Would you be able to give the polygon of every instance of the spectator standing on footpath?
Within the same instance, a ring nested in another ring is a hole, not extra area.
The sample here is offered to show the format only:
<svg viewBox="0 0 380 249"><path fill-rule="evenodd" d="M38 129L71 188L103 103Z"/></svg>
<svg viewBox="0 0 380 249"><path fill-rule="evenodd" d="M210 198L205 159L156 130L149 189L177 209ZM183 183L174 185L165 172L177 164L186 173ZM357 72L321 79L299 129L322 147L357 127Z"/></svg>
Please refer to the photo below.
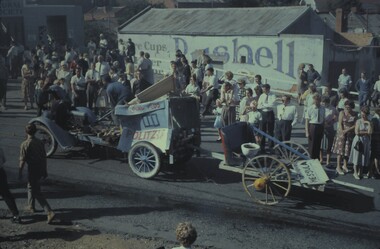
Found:
<svg viewBox="0 0 380 249"><path fill-rule="evenodd" d="M8 207L9 210L11 211L12 215L11 221L15 223L21 223L21 219L19 216L19 212L14 198L12 194L9 189L6 172L5 171L3 167L4 163L5 164L6 160L4 152L2 148L0 148L0 194Z"/></svg>
<svg viewBox="0 0 380 249"><path fill-rule="evenodd" d="M108 74L110 70L110 66L108 62L104 61L104 56L100 55L98 57L98 62L96 64L96 70L99 74L100 79L102 80Z"/></svg>
<svg viewBox="0 0 380 249"><path fill-rule="evenodd" d="M154 80L154 75L153 64L151 60L150 59L150 55L149 53L145 53L144 56L146 60L147 65L146 74L146 78L147 76L146 80L152 85L155 83Z"/></svg>
<svg viewBox="0 0 380 249"><path fill-rule="evenodd" d="M250 126L252 133L254 137L254 142L258 144L262 143L261 142L261 136L255 131L253 127L258 128L260 128L261 127L262 117L261 113L257 110L257 101L255 100L251 102L250 107L251 111L248 112L248 123Z"/></svg>
<svg viewBox="0 0 380 249"><path fill-rule="evenodd" d="M221 95L221 99L220 97L221 102L225 104L223 108L222 118L223 124L223 126L227 126L232 124L236 122L236 108L238 101L233 87L231 83L227 82L223 84L224 90Z"/></svg>
<svg viewBox="0 0 380 249"><path fill-rule="evenodd" d="M263 84L262 87L263 93L260 97L258 101L258 105L257 107L261 113L262 117L261 130L269 135L273 137L274 133L274 129L275 119L274 110L276 98L275 94L271 93L270 90L270 85L268 84ZM265 142L266 140L264 136L261 140L261 145L260 145L262 154L263 153L265 153ZM273 149L274 144L272 140L269 143L269 149Z"/></svg>
<svg viewBox="0 0 380 249"><path fill-rule="evenodd" d="M196 82L199 87L200 90L202 87L203 76L204 76L202 72L201 73L201 69L197 67L197 61L195 60L196 61L191 61L191 75L196 75Z"/></svg>
<svg viewBox="0 0 380 249"><path fill-rule="evenodd" d="M102 34L100 34L99 37L100 38L99 41L99 45L100 53L99 51L100 55L102 55L105 59L107 52L108 46L108 42L104 35Z"/></svg>
<svg viewBox="0 0 380 249"><path fill-rule="evenodd" d="M183 58L182 56L181 61L183 68L183 72L185 84L186 86L189 85L191 76L191 68L188 62L188 61L184 56Z"/></svg>
<svg viewBox="0 0 380 249"><path fill-rule="evenodd" d="M10 45L10 49L8 50L7 57L10 69L10 75L12 79L17 79L19 73L18 71L20 68L18 57L19 52L17 46L16 42L12 41Z"/></svg>
<svg viewBox="0 0 380 249"><path fill-rule="evenodd" d="M47 223L49 224L54 220L55 214L52 210L50 206L41 192L40 180L47 177L47 163L45 147L43 142L34 136L37 130L35 124L28 124L25 128L25 130L27 137L25 141L21 143L20 150L19 177L21 180L23 170L26 163L28 166L28 208L30 212L35 213L35 200L36 198L47 214Z"/></svg>
<svg viewBox="0 0 380 249"><path fill-rule="evenodd" d="M95 63L92 63L90 69L86 72L85 79L87 87L86 91L87 97L87 104L88 108L92 109L96 104L98 92L100 78L99 74L95 69Z"/></svg>
<svg viewBox="0 0 380 249"><path fill-rule="evenodd" d="M372 136L371 137L371 158L369 172L369 178L373 178L375 173L375 169L378 176L379 178L380 174L380 167L379 163L380 157L380 107L375 108L375 113L371 120L373 128Z"/></svg>
<svg viewBox="0 0 380 249"><path fill-rule="evenodd" d="M308 108L305 117L306 121L305 126L305 133L308 140L308 148L310 155L311 159L319 159L320 154L321 142L324 132L325 112L325 108L321 104L321 97L317 92L313 96L313 105Z"/></svg>
<svg viewBox="0 0 380 249"><path fill-rule="evenodd" d="M325 109L325 114L324 133L322 141L321 149L320 154L320 161L322 165L323 163L323 159L324 151L326 154L326 166L330 165L331 153L332 146L334 141L335 133L335 127L334 129L335 124L338 120L338 116L339 114L335 107L331 105L330 104L330 98L327 96L322 96L322 105Z"/></svg>
<svg viewBox="0 0 380 249"><path fill-rule="evenodd" d="M349 95L347 90L346 89L342 89L340 90L339 91L339 99L337 107L338 112L340 112L344 110L346 102L349 101L348 95Z"/></svg>
<svg viewBox="0 0 380 249"><path fill-rule="evenodd" d="M344 110L339 112L338 125L337 129L337 133L334 139L334 142L332 152L337 155L337 163L336 172L341 175L349 172L347 165L347 161L351 151L352 143L353 139L355 135L354 131L357 118L357 114L354 111L355 106L354 102L350 101L346 101L344 106ZM343 158L343 169L341 166L341 162Z"/></svg>
<svg viewBox="0 0 380 249"><path fill-rule="evenodd" d="M352 143L351 151L350 155L349 162L353 163L354 171L353 177L358 180L362 177L364 167L369 167L370 160L371 140L372 129L372 125L368 118L370 112L368 106L363 106L361 109L361 118L356 121L355 128L355 136Z"/></svg>
<svg viewBox="0 0 380 249"><path fill-rule="evenodd" d="M202 114L203 116L207 115L211 113L209 109L210 109L211 105L214 100L215 102L218 97L219 93L218 87L219 89L219 85L217 77L214 74L214 69L209 67L206 71L206 76L204 77L203 86L203 90L200 92L206 93L207 97L204 109Z"/></svg>
<svg viewBox="0 0 380 249"><path fill-rule="evenodd" d="M329 98L330 100L330 105L336 108L338 104L339 98L337 92L333 91L331 85L330 85L326 87L323 87L322 95L322 99L325 96Z"/></svg>
<svg viewBox="0 0 380 249"><path fill-rule="evenodd" d="M373 89L373 93L371 98L373 103L374 108L375 107L379 105L380 95L380 76L379 74L378 79L375 83Z"/></svg>
<svg viewBox="0 0 380 249"><path fill-rule="evenodd" d="M223 107L221 102L218 98L216 101L216 106L214 110L213 111L214 116L215 114L214 129L215 127L218 131L218 139L215 141L219 142L221 141L220 130L223 126L222 116L223 112Z"/></svg>
<svg viewBox="0 0 380 249"><path fill-rule="evenodd" d="M190 246L195 242L197 238L197 234L196 230L192 225L192 224L188 222L183 222L185 223L179 223L176 229L176 238L180 245L179 247L175 247L171 249L189 249L193 248Z"/></svg>
<svg viewBox="0 0 380 249"><path fill-rule="evenodd" d="M309 64L308 66L307 77L307 81L310 85L310 83L315 83L313 84L318 85L318 81L322 80L321 79L321 77L318 71L315 70L313 64Z"/></svg>
<svg viewBox="0 0 380 249"><path fill-rule="evenodd" d="M131 38L129 38L127 43L126 50L126 54L127 58L129 58L133 64L134 61L135 51L135 45L132 41Z"/></svg>
<svg viewBox="0 0 380 249"><path fill-rule="evenodd" d="M255 100L253 96L253 92L251 88L248 88L246 91L246 96L241 99L239 105L239 120L242 122L247 122L248 120L248 114L251 110L251 108L250 106L253 100Z"/></svg>
<svg viewBox="0 0 380 249"><path fill-rule="evenodd" d="M338 91L342 89L346 89L349 92L351 88L352 82L353 82L351 76L347 74L347 70L344 68L343 68L341 73L338 79Z"/></svg>
<svg viewBox="0 0 380 249"><path fill-rule="evenodd" d="M365 106L370 96L371 87L371 83L369 79L368 80L365 72L362 72L361 75L360 80L359 78L355 85L356 89L356 90L359 94L359 103L360 107Z"/></svg>
<svg viewBox="0 0 380 249"><path fill-rule="evenodd" d="M297 86L298 94L298 104L301 105L302 103L301 95L306 91L308 85L307 78L307 74L304 69L305 69L305 64L303 63L301 63L298 68Z"/></svg>
<svg viewBox="0 0 380 249"><path fill-rule="evenodd" d="M291 97L287 95L283 95L281 101L282 99L282 104L278 105L277 108L277 116L278 120L276 123L276 137L277 137L279 141L290 141L291 136L292 128L297 122L298 116L297 110L295 106L290 104Z"/></svg>
<svg viewBox="0 0 380 249"><path fill-rule="evenodd" d="M24 109L29 111L28 102L30 103L30 108L34 110L33 102L34 104L34 91L35 87L34 85L35 81L34 72L31 67L31 61L26 61L21 70L22 82L21 88L23 101L24 101Z"/></svg>
<svg viewBox="0 0 380 249"><path fill-rule="evenodd" d="M6 109L6 97L7 89L8 75L8 71L5 64L5 58L0 55L0 97L1 111L5 111Z"/></svg>
<svg viewBox="0 0 380 249"><path fill-rule="evenodd" d="M76 74L71 78L71 83L73 103L74 107L79 107L77 106L86 107L87 105L86 86L86 80L82 73L81 68L77 66L76 70Z"/></svg>

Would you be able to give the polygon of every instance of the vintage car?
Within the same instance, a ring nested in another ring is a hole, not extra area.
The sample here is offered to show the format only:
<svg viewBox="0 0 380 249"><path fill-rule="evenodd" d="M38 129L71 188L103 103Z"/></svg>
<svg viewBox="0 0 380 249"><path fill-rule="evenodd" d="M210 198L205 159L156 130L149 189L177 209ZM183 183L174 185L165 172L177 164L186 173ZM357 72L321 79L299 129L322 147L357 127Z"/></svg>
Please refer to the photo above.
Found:
<svg viewBox="0 0 380 249"><path fill-rule="evenodd" d="M89 108L79 107L71 111L66 124L60 125L47 115L34 118L28 122L36 124L38 130L36 135L45 143L47 156L53 156L58 146L63 150L70 150L79 145L111 147L128 154L128 163L133 172L143 178L151 178L158 174L163 164L180 164L190 160L199 147L201 140L199 110L197 100L192 97L172 97L167 96L141 103L134 103L130 105L119 105L101 118L97 118ZM121 125L117 125L106 119L113 112Z"/></svg>

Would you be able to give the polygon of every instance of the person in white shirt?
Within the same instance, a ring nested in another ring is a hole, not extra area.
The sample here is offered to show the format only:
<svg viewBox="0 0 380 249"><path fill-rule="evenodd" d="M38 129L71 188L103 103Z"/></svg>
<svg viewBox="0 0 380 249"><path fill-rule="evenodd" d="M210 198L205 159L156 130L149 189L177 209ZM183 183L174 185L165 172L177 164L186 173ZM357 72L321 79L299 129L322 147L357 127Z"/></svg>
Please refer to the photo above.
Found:
<svg viewBox="0 0 380 249"><path fill-rule="evenodd" d="M85 77L87 87L86 91L88 103L88 106L91 110L96 104L98 91L100 78L99 74L95 69L95 65L96 64L92 63L90 68L91 69L87 71Z"/></svg>
<svg viewBox="0 0 380 249"><path fill-rule="evenodd" d="M375 107L379 105L380 95L380 74L379 77L378 75L379 79L379 80L375 82L373 89L373 93L371 98L374 106Z"/></svg>
<svg viewBox="0 0 380 249"><path fill-rule="evenodd" d="M196 80L196 76L197 75L193 74L190 79L190 83L188 84L183 92L185 96L190 96L194 97L198 100L199 100L200 92L199 86L197 84Z"/></svg>
<svg viewBox="0 0 380 249"><path fill-rule="evenodd" d="M77 66L76 70L76 74L71 78L71 85L74 108L75 107L81 106L86 107L87 102L86 89L86 82L85 78L82 74L81 68Z"/></svg>
<svg viewBox="0 0 380 249"><path fill-rule="evenodd" d="M100 79L103 79L109 73L110 69L110 65L105 60L104 62L104 57L101 55L99 55L98 58L98 62L96 64L95 68L96 70L99 74Z"/></svg>
<svg viewBox="0 0 380 249"><path fill-rule="evenodd" d="M278 121L276 123L276 136L279 141L290 141L291 137L292 128L297 122L298 115L297 110L295 106L290 104L291 97L289 95L286 95L282 96L282 104L278 105L277 108L277 117Z"/></svg>
<svg viewBox="0 0 380 249"><path fill-rule="evenodd" d="M253 90L250 88L249 87L246 91L246 96L242 99L241 100L239 104L239 120L242 122L244 122L248 120L248 112L252 111L251 110L250 104L254 99L253 94Z"/></svg>
<svg viewBox="0 0 380 249"><path fill-rule="evenodd" d="M259 97L258 104L258 108L260 111L262 115L262 121L261 130L269 135L273 137L274 133L275 116L273 111L275 106L276 98L275 94L271 93L270 90L270 85L268 84L263 84L262 86L263 94ZM263 137L261 141L261 153L265 152L265 137ZM269 143L269 149L273 149L274 144L272 140Z"/></svg>
<svg viewBox="0 0 380 249"><path fill-rule="evenodd" d="M350 89L352 84L352 80L351 76L347 74L347 71L344 67L342 70L342 75L341 73L338 79L338 90L345 88L348 92Z"/></svg>
<svg viewBox="0 0 380 249"><path fill-rule="evenodd" d="M214 68L210 68L206 70L206 76L204 77L203 84L203 88L202 92L204 92L207 94L207 98L206 103L204 109L202 113L203 116L207 115L211 113L209 109L210 109L212 102L217 100L219 93L219 85L217 77L214 74Z"/></svg>
<svg viewBox="0 0 380 249"><path fill-rule="evenodd" d="M71 80L72 74L68 67L67 63L65 61L61 61L60 66L60 68L56 70L56 78L59 79L64 79L63 88L70 97L71 95Z"/></svg>
<svg viewBox="0 0 380 249"><path fill-rule="evenodd" d="M319 159L320 154L321 142L324 132L325 112L325 108L321 104L321 96L318 92L313 95L313 105L309 107L306 113L305 118L306 119L305 130L306 137L308 138L308 148L310 155L311 159Z"/></svg>

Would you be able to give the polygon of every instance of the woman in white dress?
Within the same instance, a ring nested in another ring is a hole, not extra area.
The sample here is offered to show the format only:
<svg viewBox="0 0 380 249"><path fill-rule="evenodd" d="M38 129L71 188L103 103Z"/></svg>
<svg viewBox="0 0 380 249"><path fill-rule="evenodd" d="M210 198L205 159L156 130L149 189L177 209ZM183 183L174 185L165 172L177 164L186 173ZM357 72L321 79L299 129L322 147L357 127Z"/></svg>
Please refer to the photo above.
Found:
<svg viewBox="0 0 380 249"><path fill-rule="evenodd" d="M363 167L368 167L370 162L371 143L372 125L368 118L370 112L368 106L363 106L361 109L361 118L356 121L355 128L355 136L352 144L349 162L353 163L354 167L354 175L353 173L354 178L359 180L362 175Z"/></svg>
<svg viewBox="0 0 380 249"><path fill-rule="evenodd" d="M246 96L240 101L239 108L239 120L242 122L247 122L248 120L248 113L251 109L250 105L253 100L254 100L252 88L248 88L246 91Z"/></svg>

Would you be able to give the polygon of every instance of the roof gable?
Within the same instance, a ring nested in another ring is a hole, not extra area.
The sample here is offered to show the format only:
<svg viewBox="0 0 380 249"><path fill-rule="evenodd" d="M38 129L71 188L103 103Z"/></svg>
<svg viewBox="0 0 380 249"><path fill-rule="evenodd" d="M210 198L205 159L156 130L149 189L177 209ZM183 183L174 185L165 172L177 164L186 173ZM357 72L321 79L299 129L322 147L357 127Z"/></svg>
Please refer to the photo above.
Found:
<svg viewBox="0 0 380 249"><path fill-rule="evenodd" d="M277 35L287 28L308 11L312 9L308 7L293 7L276 7L254 8L225 8L203 9L151 9L143 13L138 17L131 20L120 26L120 33L137 34L147 33L151 34L204 35L224 36L231 35L259 35L266 36Z"/></svg>

